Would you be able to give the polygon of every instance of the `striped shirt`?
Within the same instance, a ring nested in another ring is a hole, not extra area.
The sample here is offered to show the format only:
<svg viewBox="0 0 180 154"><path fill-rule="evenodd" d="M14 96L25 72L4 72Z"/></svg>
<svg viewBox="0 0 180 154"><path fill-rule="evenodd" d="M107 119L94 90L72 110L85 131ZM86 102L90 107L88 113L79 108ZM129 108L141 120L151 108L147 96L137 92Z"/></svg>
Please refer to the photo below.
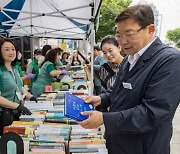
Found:
<svg viewBox="0 0 180 154"><path fill-rule="evenodd" d="M119 65L115 65L108 62L104 64L100 67L99 76L102 83L103 91L105 91L113 86L114 83L116 79L117 75L119 71L120 63ZM107 68L105 68L105 65L108 65L109 70L108 72Z"/></svg>

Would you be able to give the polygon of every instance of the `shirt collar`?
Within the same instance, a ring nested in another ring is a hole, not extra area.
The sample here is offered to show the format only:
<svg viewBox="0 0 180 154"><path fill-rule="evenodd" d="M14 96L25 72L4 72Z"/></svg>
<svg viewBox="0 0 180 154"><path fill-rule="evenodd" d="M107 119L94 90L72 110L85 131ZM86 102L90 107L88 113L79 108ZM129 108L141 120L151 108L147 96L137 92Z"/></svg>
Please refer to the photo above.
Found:
<svg viewBox="0 0 180 154"><path fill-rule="evenodd" d="M0 69L3 71L9 71L5 65L0 65ZM16 66L12 66L12 67L14 70Z"/></svg>
<svg viewBox="0 0 180 154"><path fill-rule="evenodd" d="M0 65L0 69L3 71L7 71L7 69L5 65Z"/></svg>
<svg viewBox="0 0 180 154"><path fill-rule="evenodd" d="M158 37L156 37L143 48L139 51L133 55L129 55L128 57L128 61L131 65L135 60L136 62L139 58L147 49L156 39Z"/></svg>

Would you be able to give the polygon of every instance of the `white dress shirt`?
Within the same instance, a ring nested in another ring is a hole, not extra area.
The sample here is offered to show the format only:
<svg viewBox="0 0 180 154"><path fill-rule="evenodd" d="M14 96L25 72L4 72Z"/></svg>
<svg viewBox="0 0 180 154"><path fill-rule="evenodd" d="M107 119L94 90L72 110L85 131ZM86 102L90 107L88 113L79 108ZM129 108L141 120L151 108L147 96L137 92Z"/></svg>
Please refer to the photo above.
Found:
<svg viewBox="0 0 180 154"><path fill-rule="evenodd" d="M133 68L140 57L147 49L155 40L157 38L157 36L154 40L149 43L143 48L139 51L133 55L129 55L128 58L128 62L130 63L129 70L129 71Z"/></svg>

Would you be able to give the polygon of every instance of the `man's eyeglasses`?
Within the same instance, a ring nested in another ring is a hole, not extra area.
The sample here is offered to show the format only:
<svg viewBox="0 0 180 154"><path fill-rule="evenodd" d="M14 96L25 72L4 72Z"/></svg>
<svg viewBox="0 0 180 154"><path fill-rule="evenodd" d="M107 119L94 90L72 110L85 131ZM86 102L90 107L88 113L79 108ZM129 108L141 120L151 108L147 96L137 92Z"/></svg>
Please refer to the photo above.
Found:
<svg viewBox="0 0 180 154"><path fill-rule="evenodd" d="M128 31L123 34L118 34L118 32L115 36L117 40L122 40L124 38L128 39L129 38L136 34L145 28L147 26L143 27L137 30L132 30Z"/></svg>

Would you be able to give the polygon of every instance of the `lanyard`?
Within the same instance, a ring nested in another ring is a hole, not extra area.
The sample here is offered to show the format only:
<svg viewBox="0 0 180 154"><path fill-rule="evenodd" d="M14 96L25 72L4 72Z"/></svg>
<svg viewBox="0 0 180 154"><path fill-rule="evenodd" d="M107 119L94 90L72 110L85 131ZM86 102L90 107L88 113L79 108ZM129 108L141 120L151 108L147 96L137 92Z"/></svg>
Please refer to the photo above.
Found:
<svg viewBox="0 0 180 154"><path fill-rule="evenodd" d="M16 77L14 69L13 71L12 69L11 73L14 79L14 80L16 83L17 85L17 81Z"/></svg>
<svg viewBox="0 0 180 154"><path fill-rule="evenodd" d="M11 71L11 73L16 84L16 86L17 88L16 88L17 90L15 90L14 98L13 98L13 103L15 99L15 95L17 95L20 101L22 99L20 98L20 94L18 95L18 93L22 93L20 91L17 83L17 76L16 77L15 70ZM22 97L23 97L23 96ZM23 99L23 98L22 98Z"/></svg>
<svg viewBox="0 0 180 154"><path fill-rule="evenodd" d="M11 71L11 73L16 84L17 88L17 89L20 93L20 91L18 87L17 80L15 72L15 70Z"/></svg>

